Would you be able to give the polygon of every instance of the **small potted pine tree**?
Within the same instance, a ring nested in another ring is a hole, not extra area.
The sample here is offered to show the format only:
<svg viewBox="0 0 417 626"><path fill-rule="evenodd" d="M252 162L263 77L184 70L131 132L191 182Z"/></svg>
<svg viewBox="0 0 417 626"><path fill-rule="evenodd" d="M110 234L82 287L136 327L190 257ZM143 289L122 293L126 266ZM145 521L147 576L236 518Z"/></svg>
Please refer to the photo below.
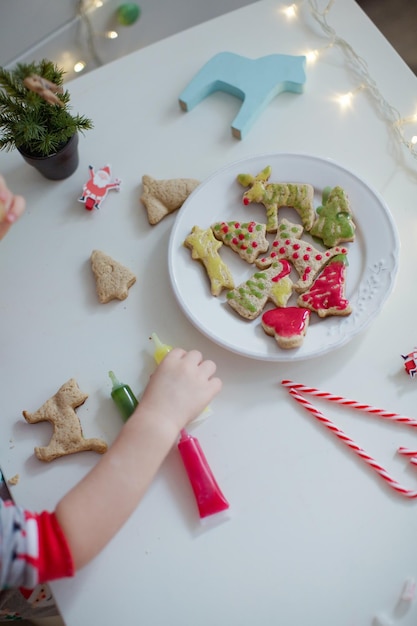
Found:
<svg viewBox="0 0 417 626"><path fill-rule="evenodd" d="M93 127L92 121L83 115L72 115L69 111L70 94L62 88L64 71L45 58L40 63L18 64L12 71L0 67L0 150L8 150L17 149L26 161L38 169L44 177L55 180L66 178L74 172L78 165L78 134Z"/></svg>

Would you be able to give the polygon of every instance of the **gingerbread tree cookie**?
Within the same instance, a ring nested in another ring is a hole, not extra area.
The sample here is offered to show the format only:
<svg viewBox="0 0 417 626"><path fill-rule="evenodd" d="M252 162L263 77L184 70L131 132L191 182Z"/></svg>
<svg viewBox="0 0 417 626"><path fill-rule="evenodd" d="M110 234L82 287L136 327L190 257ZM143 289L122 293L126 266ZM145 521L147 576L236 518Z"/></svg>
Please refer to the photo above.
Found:
<svg viewBox="0 0 417 626"><path fill-rule="evenodd" d="M267 270L257 272L249 279L231 291L227 295L227 302L236 312L246 319L251 320L256 318L262 311L267 301L271 300L276 306L285 307L286 304L292 293L292 280L288 277L292 269L286 260L274 262Z"/></svg>
<svg viewBox="0 0 417 626"><path fill-rule="evenodd" d="M28 423L32 424L44 421L50 422L53 427L53 434L48 445L41 447L35 447L35 454L39 460L49 462L59 457L83 451L93 451L103 454L107 449L107 445L103 440L95 438L85 439L82 430L80 422L75 409L83 404L88 396L80 390L75 379L71 379L59 388L55 395L48 400L33 414L23 410L23 416Z"/></svg>
<svg viewBox="0 0 417 626"><path fill-rule="evenodd" d="M204 266L210 281L212 296L219 296L223 289L234 289L234 281L229 269L220 256L218 252L223 243L215 238L212 229L210 228L204 230L197 226L194 226L191 232L184 241L184 245L190 249L192 253L192 258L201 262Z"/></svg>
<svg viewBox="0 0 417 626"><path fill-rule="evenodd" d="M268 250L269 244L265 236L266 230L266 225L252 221L248 222L231 221L225 222L215 222L211 227L215 237L236 252L237 252L242 259L250 263L254 262L258 255Z"/></svg>
<svg viewBox="0 0 417 626"><path fill-rule="evenodd" d="M106 303L114 299L123 300L127 298L129 289L136 281L136 276L129 269L102 252L95 249L91 255L91 262L92 268L96 281L96 288L98 297L101 303Z"/></svg>
<svg viewBox="0 0 417 626"><path fill-rule="evenodd" d="M316 209L318 215L311 229L310 234L315 237L321 238L325 246L330 247L337 245L342 242L346 242L353 241L355 237L355 225L352 219L352 213L348 198L345 191L339 185L333 188L327 187L323 190L322 201L322 205Z"/></svg>
<svg viewBox="0 0 417 626"><path fill-rule="evenodd" d="M154 225L163 219L168 214L179 209L191 193L201 182L197 180L188 178L166 179L155 179L148 175L142 176L143 193L140 199L147 211L148 220L151 225Z"/></svg>
<svg viewBox="0 0 417 626"><path fill-rule="evenodd" d="M299 296L297 303L300 307L304 307L316 312L321 318L331 315L345 316L350 314L352 310L348 300L345 297L345 287L346 267L348 264L346 254L339 254L332 259L323 269L318 276L309 290Z"/></svg>

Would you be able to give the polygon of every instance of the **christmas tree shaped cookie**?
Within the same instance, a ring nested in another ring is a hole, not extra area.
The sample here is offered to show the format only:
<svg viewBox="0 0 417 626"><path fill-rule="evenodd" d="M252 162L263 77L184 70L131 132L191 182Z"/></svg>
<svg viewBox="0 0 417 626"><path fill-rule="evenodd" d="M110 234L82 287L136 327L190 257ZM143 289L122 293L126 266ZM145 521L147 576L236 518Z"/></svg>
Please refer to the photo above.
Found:
<svg viewBox="0 0 417 626"><path fill-rule="evenodd" d="M331 315L345 316L350 314L352 310L348 301L345 297L345 280L347 263L347 258L345 254L339 254L334 257L323 269L318 276L309 290L299 296L297 302L300 307L304 307L316 312L321 318Z"/></svg>
<svg viewBox="0 0 417 626"><path fill-rule="evenodd" d="M291 270L291 266L286 260L273 262L269 268L263 271L256 272L252 277L231 291L227 295L227 302L236 312L246 319L251 320L255 319L262 311L267 301L271 300L276 306L285 307L288 300L292 292L292 281L289 277Z"/></svg>
<svg viewBox="0 0 417 626"><path fill-rule="evenodd" d="M98 250L94 250L91 255L91 262L92 270L96 280L96 288L98 297L101 303L106 303L114 299L123 300L127 298L129 289L136 281L136 277L131 270L119 263L109 256Z"/></svg>
<svg viewBox="0 0 417 626"><path fill-rule="evenodd" d="M337 245L342 242L346 242L353 241L355 236L355 225L352 219L352 213L346 192L340 186L336 186L332 190L329 186L324 189L322 199L322 205L316 209L318 215L310 231L311 236L321 238L325 246L330 247Z"/></svg>
<svg viewBox="0 0 417 626"><path fill-rule="evenodd" d="M211 227L215 237L236 252L237 252L242 259L250 263L254 262L258 255L268 250L269 244L265 236L266 232L266 225L252 221L250 222L229 221L225 222L215 222Z"/></svg>
<svg viewBox="0 0 417 626"><path fill-rule="evenodd" d="M295 224L284 218L279 222L275 239L272 245L272 249L270 254L257 260L256 265L262 269L267 267L275 260L277 255L275 249L279 244L279 242L284 242L287 240L300 239L304 230L303 225Z"/></svg>
<svg viewBox="0 0 417 626"><path fill-rule="evenodd" d="M221 258L218 252L223 243L215 238L212 229L210 228L204 230L197 226L194 226L191 233L185 238L184 245L190 249L192 253L192 258L201 262L204 266L210 281L212 295L219 296L223 289L234 289L234 282L230 270Z"/></svg>

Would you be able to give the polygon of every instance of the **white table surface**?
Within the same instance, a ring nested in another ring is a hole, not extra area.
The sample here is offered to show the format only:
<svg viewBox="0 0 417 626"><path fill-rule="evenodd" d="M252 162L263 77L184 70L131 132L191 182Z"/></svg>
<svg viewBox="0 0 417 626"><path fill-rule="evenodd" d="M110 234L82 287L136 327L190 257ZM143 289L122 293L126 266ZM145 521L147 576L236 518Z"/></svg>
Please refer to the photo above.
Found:
<svg viewBox="0 0 417 626"><path fill-rule="evenodd" d="M273 53L298 54L329 43L303 4L301 19L290 22L282 15L283 2L264 0L166 39L70 83L73 108L93 118L96 127L80 140L80 167L73 176L62 182L46 181L14 152L0 155L0 168L12 188L28 197L27 213L1 244L1 418L0 461L5 476L21 475L12 493L17 502L33 509L49 508L99 460L95 453L84 453L43 464L33 456L33 447L49 441L49 424L27 425L21 410L34 411L71 376L90 397L78 412L86 436L102 436L111 444L122 424L110 397L109 368L140 393L154 367L149 334L155 330L167 343L198 348L216 361L225 388L212 404L213 414L194 431L231 506L229 520L202 526L176 449L172 451L135 514L99 557L72 579L53 583L53 590L67 626L130 624L153 626L232 626L275 625L366 626L380 614L403 626L417 623L417 603L397 605L406 579L417 576L417 503L394 493L380 478L289 398L278 382L287 378L406 415L415 416L416 381L406 375L400 355L417 345L415 313L415 271L417 256L416 160L393 142L391 133L366 91L358 94L351 109L342 111L332 98L358 85L339 47L329 49L308 71L304 94L280 94L265 110L243 142L232 137L229 126L241 102L223 92L212 95L187 114L179 110L178 95L198 69L216 52L228 50L253 58ZM203 180L225 164L257 154L288 151L330 158L356 173L382 196L390 208L401 237L400 269L394 292L370 327L341 349L310 361L278 364L246 359L217 346L192 326L179 307L170 287L166 251L175 213L151 228L139 200L143 173L159 178L191 177ZM417 79L353 0L335 2L327 20L365 61L383 96L405 116L413 115L417 100ZM416 447L412 430L320 404L330 417L407 487L416 488L417 473L394 453L399 445ZM92 249L101 249L134 270L138 278L126 301L99 305L89 259ZM92 163L97 167L110 163L123 182L119 195L111 191L100 210L89 214L77 200Z"/></svg>

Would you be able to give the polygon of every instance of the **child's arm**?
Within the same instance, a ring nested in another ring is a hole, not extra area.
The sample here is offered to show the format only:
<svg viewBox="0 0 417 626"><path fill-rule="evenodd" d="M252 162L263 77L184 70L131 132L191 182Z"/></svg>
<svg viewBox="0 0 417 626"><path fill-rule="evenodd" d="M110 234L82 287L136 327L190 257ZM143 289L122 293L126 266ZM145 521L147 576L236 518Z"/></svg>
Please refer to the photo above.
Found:
<svg viewBox="0 0 417 626"><path fill-rule="evenodd" d="M0 175L0 240L5 236L12 225L24 212L26 203L22 196L16 196L9 190L3 177Z"/></svg>
<svg viewBox="0 0 417 626"><path fill-rule="evenodd" d="M222 384L219 378L214 377L216 366L212 361L204 361L198 351L188 352L175 348L167 355L151 377L140 403L121 431L115 442L92 470L57 504L56 515L70 546L76 571L97 555L118 531L138 505L166 456L177 440L180 431L206 407L221 388Z"/></svg>

